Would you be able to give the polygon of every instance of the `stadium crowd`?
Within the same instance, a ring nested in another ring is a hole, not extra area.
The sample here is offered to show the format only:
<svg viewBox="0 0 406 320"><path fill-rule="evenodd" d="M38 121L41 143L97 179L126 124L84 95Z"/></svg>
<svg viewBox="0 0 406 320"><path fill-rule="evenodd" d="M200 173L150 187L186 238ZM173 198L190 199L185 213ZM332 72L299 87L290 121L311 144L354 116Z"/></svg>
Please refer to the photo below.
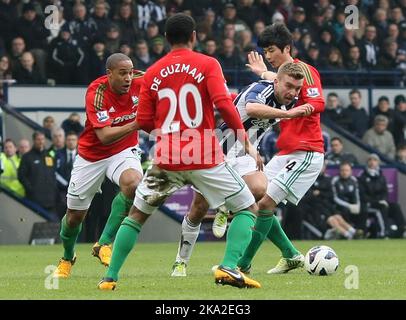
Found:
<svg viewBox="0 0 406 320"><path fill-rule="evenodd" d="M292 0L154 0L95 0L91 1L71 0L0 0L0 79L13 77L21 84L87 84L104 73L105 58L113 52L122 52L131 57L137 69L144 70L167 52L168 47L163 36L163 29L166 19L175 13L182 12L192 15L198 21L197 30L198 41L196 50L217 58L220 62L231 86L241 86L253 80L248 73L235 77L236 72L244 70L248 52L257 48L256 40L267 24L279 21L284 22L293 33L295 45L293 55L327 73L323 76L323 84L340 86L362 84L362 79L349 75L333 75L327 72L347 70L356 75L365 70L396 70L406 71L406 0L320 0L316 1ZM348 5L356 5L360 10L358 29L345 28L347 15L344 8ZM57 5L59 20L50 26L49 16L44 9L49 5ZM380 79L376 79L374 84L381 85L393 84L393 78L386 75ZM404 85L402 77L397 84Z"/></svg>

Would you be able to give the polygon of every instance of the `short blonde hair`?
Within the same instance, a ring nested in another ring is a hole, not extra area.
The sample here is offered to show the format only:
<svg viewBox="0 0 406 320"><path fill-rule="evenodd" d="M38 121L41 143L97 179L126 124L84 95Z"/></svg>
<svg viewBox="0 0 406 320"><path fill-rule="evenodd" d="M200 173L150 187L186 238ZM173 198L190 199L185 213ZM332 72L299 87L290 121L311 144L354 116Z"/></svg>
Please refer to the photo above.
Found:
<svg viewBox="0 0 406 320"><path fill-rule="evenodd" d="M305 77L304 73L302 69L297 63L289 62L287 63L285 63L280 66L277 73L277 77L279 80L281 76L285 74L297 80L300 80L304 78Z"/></svg>

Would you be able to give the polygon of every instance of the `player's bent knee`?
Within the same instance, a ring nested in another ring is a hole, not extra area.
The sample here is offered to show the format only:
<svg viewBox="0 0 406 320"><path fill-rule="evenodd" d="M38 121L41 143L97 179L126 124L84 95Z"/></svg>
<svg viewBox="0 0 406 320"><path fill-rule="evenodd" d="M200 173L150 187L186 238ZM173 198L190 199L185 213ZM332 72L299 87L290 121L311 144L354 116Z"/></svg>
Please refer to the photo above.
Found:
<svg viewBox="0 0 406 320"><path fill-rule="evenodd" d="M251 187L251 191L256 201L257 202L261 200L263 198L266 193L266 185L258 185L252 188Z"/></svg>
<svg viewBox="0 0 406 320"><path fill-rule="evenodd" d="M76 210L68 209L66 215L66 221L69 227L74 228L80 225L83 221L86 215L87 211L88 210Z"/></svg>
<svg viewBox="0 0 406 320"><path fill-rule="evenodd" d="M136 188L140 182L142 178L142 175L138 172L137 171L132 169L128 169L123 172L120 177L119 182L120 187L121 191L127 198L132 199L134 198Z"/></svg>

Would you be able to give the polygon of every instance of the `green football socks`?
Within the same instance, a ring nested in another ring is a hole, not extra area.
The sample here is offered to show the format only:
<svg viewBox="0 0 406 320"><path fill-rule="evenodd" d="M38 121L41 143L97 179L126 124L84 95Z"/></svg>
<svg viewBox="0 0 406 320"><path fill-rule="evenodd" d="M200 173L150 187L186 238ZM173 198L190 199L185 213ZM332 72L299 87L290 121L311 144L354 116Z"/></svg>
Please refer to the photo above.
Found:
<svg viewBox="0 0 406 320"><path fill-rule="evenodd" d="M255 215L249 211L240 211L234 215L230 225L227 233L226 246L225 254L221 265L234 269L237 267L237 263L245 249L249 243L251 239L252 232L252 228L255 223Z"/></svg>
<svg viewBox="0 0 406 320"><path fill-rule="evenodd" d="M115 281L119 280L118 279L118 274L128 255L134 246L137 240L142 227L142 225L135 220L127 216L123 221L117 233L112 252L112 257L110 265L106 273L106 278L111 278Z"/></svg>
<svg viewBox="0 0 406 320"><path fill-rule="evenodd" d="M128 198L120 191L113 200L111 208L111 212L104 228L101 236L98 242L102 245L108 245L112 243L115 236L123 220L127 216L134 200Z"/></svg>
<svg viewBox="0 0 406 320"><path fill-rule="evenodd" d="M292 243L286 235L281 226L277 217L273 215L273 222L270 230L267 235L268 239L271 240L272 243L277 246L282 253L283 258L291 258L296 255L300 252L294 247Z"/></svg>
<svg viewBox="0 0 406 320"><path fill-rule="evenodd" d="M257 219L252 234L252 238L249 244L243 254L243 255L238 262L238 266L243 270L248 268L251 264L253 258L264 240L270 229L273 222L273 211L267 210L259 210Z"/></svg>
<svg viewBox="0 0 406 320"><path fill-rule="evenodd" d="M82 228L82 223L76 227L72 228L68 226L66 219L66 214L62 219L61 223L61 227L60 236L62 240L64 249L64 253L63 258L66 260L70 261L73 259L74 255L74 247L77 240L79 234Z"/></svg>

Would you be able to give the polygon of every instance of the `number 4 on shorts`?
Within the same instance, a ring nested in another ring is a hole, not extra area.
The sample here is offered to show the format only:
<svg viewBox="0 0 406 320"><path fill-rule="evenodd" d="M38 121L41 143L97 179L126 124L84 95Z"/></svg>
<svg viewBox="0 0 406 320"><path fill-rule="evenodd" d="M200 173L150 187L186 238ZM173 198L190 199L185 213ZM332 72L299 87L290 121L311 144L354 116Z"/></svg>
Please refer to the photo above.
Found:
<svg viewBox="0 0 406 320"><path fill-rule="evenodd" d="M286 169L288 172L291 171L296 164L296 161L294 161L289 163L288 163L285 168L286 168Z"/></svg>

